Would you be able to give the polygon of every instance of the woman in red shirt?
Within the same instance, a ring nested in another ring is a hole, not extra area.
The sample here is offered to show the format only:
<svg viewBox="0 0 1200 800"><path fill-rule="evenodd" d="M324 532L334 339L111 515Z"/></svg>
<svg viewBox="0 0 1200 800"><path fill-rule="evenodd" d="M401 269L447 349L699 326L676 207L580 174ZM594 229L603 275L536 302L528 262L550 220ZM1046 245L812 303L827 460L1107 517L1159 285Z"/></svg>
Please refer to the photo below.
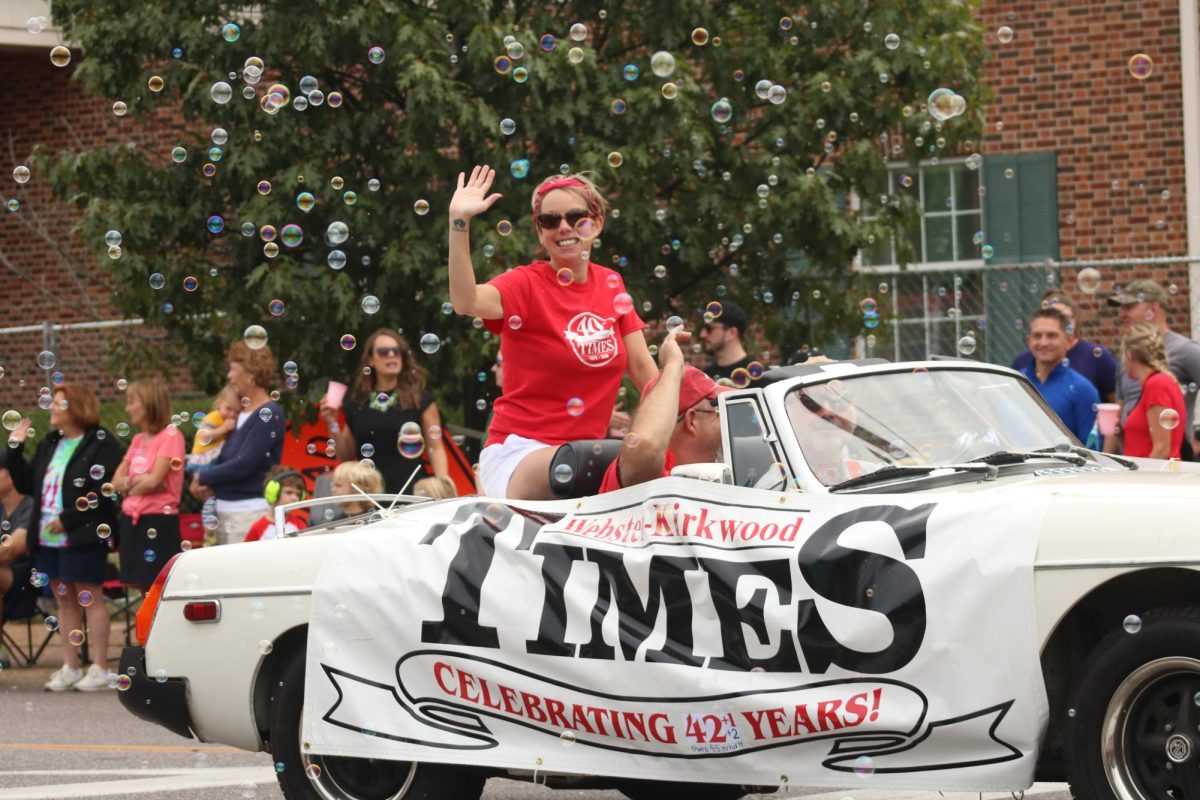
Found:
<svg viewBox="0 0 1200 800"><path fill-rule="evenodd" d="M1184 433L1185 407L1181 389L1167 366L1163 336L1152 324L1143 323L1131 327L1123 342L1122 353L1124 367L1128 374L1142 385L1142 392L1139 400L1124 422L1124 454L1132 457L1179 458Z"/></svg>
<svg viewBox="0 0 1200 800"><path fill-rule="evenodd" d="M551 499L549 464L556 446L566 441L604 437L623 375L628 374L639 389L657 372L643 335L643 327L619 273L589 261L589 247L602 231L607 204L590 180L580 175L548 178L536 187L531 203L536 231L548 257L510 270L481 285L476 283L469 245L469 221L492 206L502 195L489 193L496 173L487 166L475 166L468 180L461 172L449 209L449 280L452 305L459 314L483 318L489 331L500 336L504 366L504 393L495 403L486 446L479 459L480 485L485 495L518 499Z"/></svg>

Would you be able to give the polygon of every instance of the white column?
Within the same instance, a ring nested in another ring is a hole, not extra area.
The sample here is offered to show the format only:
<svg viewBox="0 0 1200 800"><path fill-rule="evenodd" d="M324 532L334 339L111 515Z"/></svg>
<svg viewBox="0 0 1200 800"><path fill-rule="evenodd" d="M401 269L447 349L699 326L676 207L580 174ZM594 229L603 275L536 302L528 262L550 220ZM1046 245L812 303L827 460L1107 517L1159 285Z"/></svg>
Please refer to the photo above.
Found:
<svg viewBox="0 0 1200 800"><path fill-rule="evenodd" d="M1191 257L1200 257L1200 16L1197 9L1197 0L1180 0L1181 62L1182 100L1184 131L1186 219L1187 231L1187 254ZM1200 263L1192 263L1188 266L1191 339L1200 339Z"/></svg>

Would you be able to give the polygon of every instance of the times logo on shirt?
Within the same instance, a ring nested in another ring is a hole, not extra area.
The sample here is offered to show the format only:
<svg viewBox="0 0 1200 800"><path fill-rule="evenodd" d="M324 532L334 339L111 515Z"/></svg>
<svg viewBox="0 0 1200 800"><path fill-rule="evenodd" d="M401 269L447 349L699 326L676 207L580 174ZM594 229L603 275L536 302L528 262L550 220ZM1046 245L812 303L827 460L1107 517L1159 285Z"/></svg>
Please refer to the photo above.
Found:
<svg viewBox="0 0 1200 800"><path fill-rule="evenodd" d="M575 354L583 364L592 367L604 366L618 355L619 349L617 334L615 328L616 320L612 318L603 318L591 312L582 312L571 319L563 334Z"/></svg>

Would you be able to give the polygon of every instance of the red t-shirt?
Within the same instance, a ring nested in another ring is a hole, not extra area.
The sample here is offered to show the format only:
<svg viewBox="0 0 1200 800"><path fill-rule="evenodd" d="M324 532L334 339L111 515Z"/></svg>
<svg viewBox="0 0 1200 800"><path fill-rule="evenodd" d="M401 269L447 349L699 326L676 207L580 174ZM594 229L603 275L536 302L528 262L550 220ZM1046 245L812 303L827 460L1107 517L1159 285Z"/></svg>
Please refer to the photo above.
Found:
<svg viewBox="0 0 1200 800"><path fill-rule="evenodd" d="M559 284L554 267L547 261L537 261L500 274L488 282L500 292L504 313L501 319L484 321L488 330L500 336L503 361L503 394L495 402L488 434L489 443L501 444L510 433L555 445L571 440L604 438L628 359L623 337L646 326L631 306L620 313L614 306L614 297L626 291L618 272L590 263L586 283Z"/></svg>
<svg viewBox="0 0 1200 800"><path fill-rule="evenodd" d="M612 461L604 474L598 494L602 494L624 488L621 482L619 472L619 458ZM676 464L676 460L672 452L668 450L665 454L663 471L661 477L668 477Z"/></svg>
<svg viewBox="0 0 1200 800"><path fill-rule="evenodd" d="M1152 449L1152 442L1147 415L1149 409L1154 406L1174 409L1178 415L1178 423L1175 428L1170 430L1170 450L1168 456L1179 459L1186 421L1185 405L1180 387L1172 375L1156 371L1143 384L1141 397L1126 419L1124 425L1124 455L1136 457L1148 457Z"/></svg>

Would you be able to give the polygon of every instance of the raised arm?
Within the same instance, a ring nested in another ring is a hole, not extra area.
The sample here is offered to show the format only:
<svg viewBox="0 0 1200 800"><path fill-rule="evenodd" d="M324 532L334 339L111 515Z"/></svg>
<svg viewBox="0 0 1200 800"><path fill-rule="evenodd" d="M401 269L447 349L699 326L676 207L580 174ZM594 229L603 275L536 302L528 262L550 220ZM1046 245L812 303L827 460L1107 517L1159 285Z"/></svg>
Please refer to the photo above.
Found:
<svg viewBox="0 0 1200 800"><path fill-rule="evenodd" d="M676 424L681 382L684 369L684 359L677 338L687 341L691 333L672 332L667 334L659 351L659 361L662 366L660 378L651 391L643 396L636 412L631 430L624 439L618 458L618 468L621 485L628 487L660 477L664 466L666 453Z"/></svg>
<svg viewBox="0 0 1200 800"><path fill-rule="evenodd" d="M502 195L498 193L488 194L495 177L495 171L489 167L476 165L467 180L462 172L458 177L457 189L451 199L449 210L449 285L451 302L455 311L463 315L497 320L503 316L503 308L499 292L494 286L477 284L470 251L469 225L472 218L490 208Z"/></svg>

